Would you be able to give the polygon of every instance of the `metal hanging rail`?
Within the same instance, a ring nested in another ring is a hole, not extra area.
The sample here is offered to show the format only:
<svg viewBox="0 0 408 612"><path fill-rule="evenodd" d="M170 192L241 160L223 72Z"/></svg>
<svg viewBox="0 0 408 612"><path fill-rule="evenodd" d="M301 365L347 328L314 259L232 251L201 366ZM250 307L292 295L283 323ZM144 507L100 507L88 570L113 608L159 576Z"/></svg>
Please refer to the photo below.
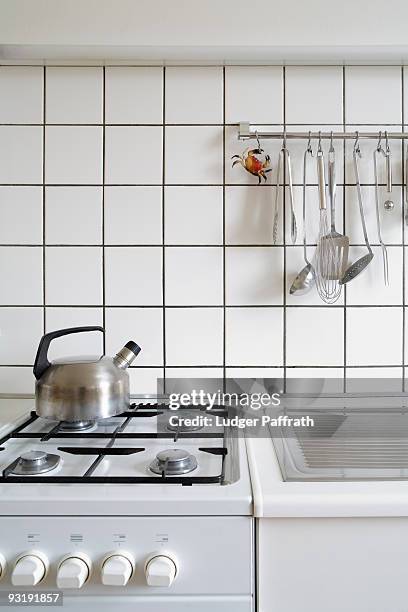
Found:
<svg viewBox="0 0 408 612"><path fill-rule="evenodd" d="M362 132L358 130L351 132L320 131L302 132L288 132L284 131L274 132L265 132L256 129L256 126L247 122L241 122L239 125L238 139L242 140L259 139L322 139L354 139L358 136L359 139L378 139L381 131L371 132ZM382 129L381 134L389 139L408 139L408 132L390 132Z"/></svg>

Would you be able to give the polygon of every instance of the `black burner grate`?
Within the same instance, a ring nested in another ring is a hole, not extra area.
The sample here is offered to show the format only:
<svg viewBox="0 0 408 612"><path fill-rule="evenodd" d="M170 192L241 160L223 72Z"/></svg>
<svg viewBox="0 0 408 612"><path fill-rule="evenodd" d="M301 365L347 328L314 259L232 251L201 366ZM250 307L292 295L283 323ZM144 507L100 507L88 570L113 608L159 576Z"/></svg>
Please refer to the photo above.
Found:
<svg viewBox="0 0 408 612"><path fill-rule="evenodd" d="M165 414L169 410L165 404L154 404L146 407L146 404L132 404L129 410L110 419L124 419L111 433L79 431L75 432L62 432L60 423L47 432L28 432L24 430L39 418L35 412L31 412L30 417L0 440L0 451L5 450L4 445L11 439L35 439L44 442L54 439L74 438L83 440L92 439L109 440L105 446L90 446L76 447L62 446L57 449L62 453L88 456L95 455L95 460L82 476L74 476L51 475L45 476L16 476L11 473L19 459L15 460L3 470L0 476L0 484L8 483L87 484L91 483L98 484L159 484L168 483L189 486L195 484L220 484L224 481L225 461L227 451L224 431L184 432L177 430L172 432L168 431L146 432L126 432L126 427L136 418L150 418ZM191 439L219 438L222 444L218 447L199 447L200 451L221 456L222 460L221 472L215 475L207 476L169 476L164 473L160 476L93 476L94 472L105 456L125 456L143 452L146 448L138 447L114 447L115 442L120 439L136 440L141 439L171 439L175 441L186 438ZM222 406L215 406L210 413L221 417L229 415L226 408ZM179 410L187 409L197 411L206 410L206 407L188 406Z"/></svg>

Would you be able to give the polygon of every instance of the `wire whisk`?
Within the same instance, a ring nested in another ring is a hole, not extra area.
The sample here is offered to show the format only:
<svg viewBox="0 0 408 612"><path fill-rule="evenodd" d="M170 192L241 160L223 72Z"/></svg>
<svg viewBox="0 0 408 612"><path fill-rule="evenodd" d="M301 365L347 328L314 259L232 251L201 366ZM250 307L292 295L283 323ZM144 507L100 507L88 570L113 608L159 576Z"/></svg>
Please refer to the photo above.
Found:
<svg viewBox="0 0 408 612"><path fill-rule="evenodd" d="M337 301L341 294L341 287L339 280L338 271L342 264L342 256L341 251L337 248L331 232L327 212L326 185L324 155L319 138L319 143L317 153L317 163L319 194L319 205L320 213L319 232L315 257L315 264L316 286L320 298L327 304L331 304Z"/></svg>

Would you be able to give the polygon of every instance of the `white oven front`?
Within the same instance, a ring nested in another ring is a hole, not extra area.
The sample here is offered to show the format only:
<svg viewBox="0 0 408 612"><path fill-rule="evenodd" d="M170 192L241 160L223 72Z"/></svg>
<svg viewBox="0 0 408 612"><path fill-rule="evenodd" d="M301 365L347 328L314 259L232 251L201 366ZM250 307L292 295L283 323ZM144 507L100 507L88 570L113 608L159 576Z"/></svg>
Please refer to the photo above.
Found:
<svg viewBox="0 0 408 612"><path fill-rule="evenodd" d="M253 518L237 516L197 516L77 517L73 516L45 517L16 517L0 516L0 549L2 572L0 583L0 593L25 592L63 592L63 610L95 612L134 612L138 610L151 612L253 612L254 569L253 556ZM105 560L113 559L108 573ZM36 608L47 610L46 605ZM43 564L47 566L42 576ZM27 608L12 606L18 610Z"/></svg>

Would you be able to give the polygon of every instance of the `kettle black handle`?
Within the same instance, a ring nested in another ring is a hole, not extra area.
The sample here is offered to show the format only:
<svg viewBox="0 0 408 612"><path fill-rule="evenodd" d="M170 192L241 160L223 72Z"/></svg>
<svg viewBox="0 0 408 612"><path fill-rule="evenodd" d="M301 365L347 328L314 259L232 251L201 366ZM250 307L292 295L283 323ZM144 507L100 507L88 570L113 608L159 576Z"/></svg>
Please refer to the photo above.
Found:
<svg viewBox="0 0 408 612"><path fill-rule="evenodd" d="M52 340L59 337L76 333L94 331L99 331L104 332L104 328L99 326L86 326L82 327L75 327L62 329L47 333L41 338L37 352L33 370L34 375L37 380L41 378L41 377L51 364L48 359L48 350Z"/></svg>

